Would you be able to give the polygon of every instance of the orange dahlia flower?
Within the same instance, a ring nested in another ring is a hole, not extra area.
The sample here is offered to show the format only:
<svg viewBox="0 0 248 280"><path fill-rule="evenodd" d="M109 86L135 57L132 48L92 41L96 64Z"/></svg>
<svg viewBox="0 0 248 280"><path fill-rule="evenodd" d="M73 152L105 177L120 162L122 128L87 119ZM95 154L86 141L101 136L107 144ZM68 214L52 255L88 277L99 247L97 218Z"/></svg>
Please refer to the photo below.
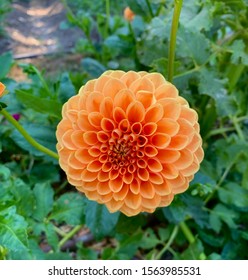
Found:
<svg viewBox="0 0 248 280"><path fill-rule="evenodd" d="M134 12L128 7L127 6L124 10L124 18L128 21L130 22L133 21L133 20L135 16Z"/></svg>
<svg viewBox="0 0 248 280"><path fill-rule="evenodd" d="M0 82L0 97L2 97L4 93L5 89L6 88L4 84Z"/></svg>
<svg viewBox="0 0 248 280"><path fill-rule="evenodd" d="M69 182L90 199L106 205L111 213L119 210L128 216L132 216L144 211L152 213L158 207L168 206L172 201L175 194L182 193L187 189L203 158L202 140L199 131L198 117L196 112L190 108L186 100L178 95L176 87L165 80L160 73L107 71L98 78L87 82L79 91L78 95L74 96L63 106L62 113L63 118L58 125L56 135L58 140L57 147L60 165L67 175Z"/></svg>

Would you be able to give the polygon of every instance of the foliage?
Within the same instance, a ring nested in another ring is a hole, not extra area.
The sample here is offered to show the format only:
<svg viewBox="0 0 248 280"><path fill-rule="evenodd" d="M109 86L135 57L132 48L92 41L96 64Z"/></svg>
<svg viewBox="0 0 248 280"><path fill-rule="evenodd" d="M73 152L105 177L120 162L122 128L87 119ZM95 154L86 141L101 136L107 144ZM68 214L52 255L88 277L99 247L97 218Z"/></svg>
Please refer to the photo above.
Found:
<svg viewBox="0 0 248 280"><path fill-rule="evenodd" d="M248 59L248 12L247 1L196 0L184 1L177 38L174 84L179 88L180 92L198 112L205 153L205 159L186 194L177 196L173 203L168 207L158 210L153 214L143 214L130 218L118 213L110 214L105 207L89 201L68 184L56 160L36 150L0 115L0 258L5 259L200 259L203 253L210 259L248 259L246 247L248 238L248 121L247 73ZM3 102L7 104L9 113L20 115L19 123L40 143L54 151L56 143L54 133L59 120L62 104L78 91L80 85L84 84L87 80L98 76L107 69L159 71L167 78L168 61L167 57L170 29L173 11L173 1L153 0L147 1L143 0L121 1L110 1L110 12L100 1L63 1L68 11L68 27L76 26L82 29L85 36L79 40L75 51L82 53L84 57L81 62L81 73L61 73L57 80L49 80L33 65L19 64L30 79L20 84L6 76L14 62L10 53L5 53L0 58L0 79L11 93L3 97ZM195 240L189 244L180 227L181 222L186 222L193 234ZM129 5L136 15L132 22L128 22L122 17L124 5Z"/></svg>
<svg viewBox="0 0 248 280"><path fill-rule="evenodd" d="M6 15L11 9L11 4L12 0L0 0L0 36L6 35L5 34L3 22Z"/></svg>

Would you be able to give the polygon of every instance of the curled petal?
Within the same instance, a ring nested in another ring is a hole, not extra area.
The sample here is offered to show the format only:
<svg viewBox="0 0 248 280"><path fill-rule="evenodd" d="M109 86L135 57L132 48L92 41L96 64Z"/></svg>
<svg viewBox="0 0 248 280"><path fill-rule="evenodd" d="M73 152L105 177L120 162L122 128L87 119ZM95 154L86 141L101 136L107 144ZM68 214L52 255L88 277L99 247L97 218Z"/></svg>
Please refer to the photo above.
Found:
<svg viewBox="0 0 248 280"><path fill-rule="evenodd" d="M68 132L67 130L61 138L63 145L67 148L71 150L75 150L76 148L76 147L73 142L71 138L73 131L74 130L68 130Z"/></svg>
<svg viewBox="0 0 248 280"><path fill-rule="evenodd" d="M144 148L144 152L146 156L151 157L153 157L157 155L158 154L158 150L152 145L146 145Z"/></svg>
<svg viewBox="0 0 248 280"><path fill-rule="evenodd" d="M130 103L132 103L135 99L135 97L133 93L128 89L123 89L116 94L114 98L114 107L121 107L125 112Z"/></svg>
<svg viewBox="0 0 248 280"><path fill-rule="evenodd" d="M143 182L143 180L140 185L140 193L142 197L146 198L151 199L153 198L155 194L155 190L153 186L153 184L148 181Z"/></svg>
<svg viewBox="0 0 248 280"><path fill-rule="evenodd" d="M180 103L176 100L172 98L163 98L165 99L161 99L157 102L162 105L164 114L163 113L163 118L166 118L176 120L178 119L180 115L181 109Z"/></svg>
<svg viewBox="0 0 248 280"><path fill-rule="evenodd" d="M149 78L150 82L151 80L154 85L155 89L162 85L166 83L166 80L165 79L161 74L157 73L150 73L148 74L144 77Z"/></svg>
<svg viewBox="0 0 248 280"><path fill-rule="evenodd" d="M102 168L102 163L97 160L93 160L95 161L91 161L87 166L87 170L93 172L97 172L101 170Z"/></svg>
<svg viewBox="0 0 248 280"><path fill-rule="evenodd" d="M140 77L139 73L138 73L134 71L130 71L126 73L121 77L121 81L125 84L126 84L127 87L130 88L130 86L133 82L134 81L140 79Z"/></svg>
<svg viewBox="0 0 248 280"><path fill-rule="evenodd" d="M180 152L176 150L159 150L158 153L157 157L158 159L161 163L165 163L169 164L174 162L178 160L180 156Z"/></svg>
<svg viewBox="0 0 248 280"><path fill-rule="evenodd" d="M140 207L142 199L141 200L141 196L138 192L138 194L135 194L130 191L129 191L127 195L125 200L125 204L130 208L132 209L136 209Z"/></svg>
<svg viewBox="0 0 248 280"><path fill-rule="evenodd" d="M154 134L156 132L157 128L157 124L153 122L150 122L146 123L143 127L142 133L143 132L145 136L150 136Z"/></svg>
<svg viewBox="0 0 248 280"><path fill-rule="evenodd" d="M197 113L193 109L185 107L182 107L181 110L180 114L180 118L185 119L191 123L193 125L198 121L198 117Z"/></svg>
<svg viewBox="0 0 248 280"><path fill-rule="evenodd" d="M155 133L151 138L151 142L156 148L163 149L167 147L171 141L171 137L169 135L161 133Z"/></svg>
<svg viewBox="0 0 248 280"><path fill-rule="evenodd" d="M149 158L147 161L148 167L150 171L155 172L161 172L163 168L163 167L159 160L155 158Z"/></svg>
<svg viewBox="0 0 248 280"><path fill-rule="evenodd" d="M115 107L113 111L113 118L116 123L120 123L122 120L129 121L127 120L126 119L126 114L122 108L120 107Z"/></svg>
<svg viewBox="0 0 248 280"><path fill-rule="evenodd" d="M155 190L156 194L160 195L161 196L166 196L170 194L171 193L171 189L165 181L164 183L155 186Z"/></svg>
<svg viewBox="0 0 248 280"><path fill-rule="evenodd" d="M117 201L123 201L127 195L129 191L129 186L125 184L124 184L120 191L113 194L113 198Z"/></svg>
<svg viewBox="0 0 248 280"><path fill-rule="evenodd" d="M164 114L162 105L158 103L155 104L148 109L145 114L145 121L147 122L151 122L155 123L159 121L163 117L163 113Z"/></svg>
<svg viewBox="0 0 248 280"><path fill-rule="evenodd" d="M146 109L150 107L153 103L154 101L154 97L153 93L148 91L142 90L141 90L136 93L136 99L143 104L144 108Z"/></svg>
<svg viewBox="0 0 248 280"><path fill-rule="evenodd" d="M98 143L98 139L97 134L95 131L87 131L89 132L85 132L83 135L83 140L84 140L86 144L91 145L96 145L94 144Z"/></svg>
<svg viewBox="0 0 248 280"><path fill-rule="evenodd" d="M133 194L137 194L140 193L140 180L135 178L134 178L130 184L130 190Z"/></svg>
<svg viewBox="0 0 248 280"><path fill-rule="evenodd" d="M112 191L115 193L119 192L121 189L123 185L123 181L121 177L117 177L114 179L109 181L109 187L111 190Z"/></svg>
<svg viewBox="0 0 248 280"><path fill-rule="evenodd" d="M114 130L115 129L115 125L114 121L110 120L112 119L103 118L101 121L101 127L103 131L110 132Z"/></svg>
<svg viewBox="0 0 248 280"><path fill-rule="evenodd" d="M181 150L187 146L189 144L190 140L188 136L184 135L177 135L173 137L172 136L170 143L167 148L168 149L177 150Z"/></svg>
<svg viewBox="0 0 248 280"><path fill-rule="evenodd" d="M94 156L93 158L89 153L89 150L87 148L83 148L75 151L75 156L77 159L79 161L84 164L88 164L90 162L94 160Z"/></svg>
<svg viewBox="0 0 248 280"><path fill-rule="evenodd" d="M142 122L144 118L145 114L145 110L143 106L140 102L136 101L135 101L128 105L126 112L128 120L133 123L138 122Z"/></svg>
<svg viewBox="0 0 248 280"><path fill-rule="evenodd" d="M104 97L102 93L98 92L94 92L90 94L89 95L86 100L86 110L89 112L99 112L99 107L101 102L103 98Z"/></svg>
<svg viewBox="0 0 248 280"><path fill-rule="evenodd" d="M154 86L152 82L148 79L145 77L138 79L133 82L129 87L131 91L136 92L142 90L151 91L149 92L154 92Z"/></svg>
<svg viewBox="0 0 248 280"><path fill-rule="evenodd" d="M147 181L149 178L149 172L145 169L141 168L138 168L137 171L138 178L143 181Z"/></svg>
<svg viewBox="0 0 248 280"><path fill-rule="evenodd" d="M94 181L97 177L98 173L97 175L97 172L91 172L86 169L84 169L81 173L81 179L85 182L90 182Z"/></svg>
<svg viewBox="0 0 248 280"><path fill-rule="evenodd" d="M114 78L112 78L108 80L102 89L101 89L104 95L104 96L109 97L112 99L116 96L118 92L126 88L125 84L118 79Z"/></svg>
<svg viewBox="0 0 248 280"><path fill-rule="evenodd" d="M167 98L176 98L178 95L178 90L173 85L169 83L167 83L160 85L155 91L155 96L157 100Z"/></svg>
<svg viewBox="0 0 248 280"><path fill-rule="evenodd" d="M113 106L113 100L109 97L105 97L102 101L100 105L100 114L107 118L112 118Z"/></svg>
<svg viewBox="0 0 248 280"><path fill-rule="evenodd" d="M111 190L109 186L109 183L105 181L106 182L98 182L97 185L97 190L100 195L105 195L111 193Z"/></svg>
<svg viewBox="0 0 248 280"><path fill-rule="evenodd" d="M98 129L100 128L101 124L101 120L103 119L103 115L98 112L91 112L90 114L89 112L88 119L89 123L94 127Z"/></svg>
<svg viewBox="0 0 248 280"><path fill-rule="evenodd" d="M157 132L160 133L168 134L168 135L172 136L176 135L179 131L180 126L179 126L178 122L172 119L164 118L157 123Z"/></svg>

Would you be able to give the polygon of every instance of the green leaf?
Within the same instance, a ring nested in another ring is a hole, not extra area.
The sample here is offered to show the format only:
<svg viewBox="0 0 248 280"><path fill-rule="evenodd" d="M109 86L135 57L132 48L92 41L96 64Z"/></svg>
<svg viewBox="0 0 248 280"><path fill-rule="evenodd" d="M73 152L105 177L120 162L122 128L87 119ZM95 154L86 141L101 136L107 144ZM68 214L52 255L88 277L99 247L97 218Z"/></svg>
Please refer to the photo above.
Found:
<svg viewBox="0 0 248 280"><path fill-rule="evenodd" d="M49 183L37 183L34 188L34 190L33 190L36 201L35 210L34 208L33 216L36 220L41 221L49 214L53 207L53 198L54 192Z"/></svg>
<svg viewBox="0 0 248 280"><path fill-rule="evenodd" d="M55 201L54 207L52 213L49 217L50 220L54 220L53 219L59 223L65 222L70 225L78 225L83 223L84 221L84 215L86 204L85 197L78 193L72 192L71 193L67 193L60 196L58 200Z"/></svg>
<svg viewBox="0 0 248 280"><path fill-rule="evenodd" d="M0 111L3 109L7 107L7 105L5 103L1 102L0 103Z"/></svg>
<svg viewBox="0 0 248 280"><path fill-rule="evenodd" d="M83 247L83 244L80 244L80 246L77 251L77 258L80 260L97 260L98 256L98 253L96 251L89 248L87 248Z"/></svg>
<svg viewBox="0 0 248 280"><path fill-rule="evenodd" d="M28 245L27 234L27 224L24 218L16 213L16 207L12 206L0 212L0 244L5 247L10 251L16 252L19 251L23 251L23 253L27 252L28 251L27 247Z"/></svg>
<svg viewBox="0 0 248 280"><path fill-rule="evenodd" d="M87 57L89 58L86 58L82 59L81 64L84 70L85 71L90 74L90 75L92 78L96 78L100 76L106 69L101 63L94 59Z"/></svg>
<svg viewBox="0 0 248 280"><path fill-rule="evenodd" d="M10 190L13 195L14 195L15 199L15 206L16 204L18 214L20 214L25 217L29 217L32 215L34 208L34 196L30 186L23 182L21 179L17 178L13 183ZM28 204L27 202L28 200Z"/></svg>
<svg viewBox="0 0 248 280"><path fill-rule="evenodd" d="M217 73L208 69L204 67L199 73L199 90L200 94L205 94L211 96L215 101L218 115L223 117L226 116L234 114L237 110L237 105L233 96L228 95L225 86L227 79L219 79Z"/></svg>
<svg viewBox="0 0 248 280"><path fill-rule="evenodd" d="M110 36L104 41L104 47L107 48L108 52L110 53L112 58L124 53L131 53L132 49L132 44L130 44L130 42L126 40L124 40L125 38L120 36L114 35Z"/></svg>
<svg viewBox="0 0 248 280"><path fill-rule="evenodd" d="M4 166L5 165L0 164L0 182L2 182L6 181L10 178L11 174L10 170L8 170L10 169Z"/></svg>
<svg viewBox="0 0 248 280"><path fill-rule="evenodd" d="M212 10L210 4L211 3L205 3L201 8L199 12L199 4L193 3L188 1L184 3L183 8L181 12L180 19L180 23L184 25L185 28L190 30L194 32L196 31L199 32L202 30L208 31L212 26L213 25L212 16Z"/></svg>
<svg viewBox="0 0 248 280"><path fill-rule="evenodd" d="M47 115L55 117L59 119L61 118L61 111L62 107L61 103L55 100L51 100L37 96L35 96L29 93L24 90L20 89L16 90L16 95L19 101L28 108L30 108L40 113L49 114Z"/></svg>
<svg viewBox="0 0 248 280"><path fill-rule="evenodd" d="M169 207L164 207L162 210L165 217L171 222L175 224L177 224L184 220L185 220L186 217L192 217L195 221L200 227L208 227L208 217L207 213L203 208L203 202L201 198L197 197L193 197L187 194L184 194L174 200Z"/></svg>
<svg viewBox="0 0 248 280"><path fill-rule="evenodd" d="M51 150L56 151L55 147L57 142L55 135L55 129L49 126L44 126L40 124L24 122L23 121L22 125L25 130L39 143L45 147L49 148ZM27 151L36 156L44 156L44 153L38 150L29 144L21 134L16 130L14 130L11 135L11 138L23 149ZM50 156L45 156L50 160L54 160L49 157Z"/></svg>
<svg viewBox="0 0 248 280"><path fill-rule="evenodd" d="M44 227L47 239L48 244L52 247L55 252L58 248L58 245L59 241L57 233L55 231L53 224L49 223L47 224L45 224Z"/></svg>
<svg viewBox="0 0 248 280"><path fill-rule="evenodd" d="M162 211L165 217L171 222L175 224L178 224L185 219L188 214L187 210L187 206L179 199L175 199L171 204L170 207L166 207L162 208Z"/></svg>
<svg viewBox="0 0 248 280"><path fill-rule="evenodd" d="M149 17L150 15L149 8L147 4L146 0L134 0L136 1L131 0L127 0L127 5L130 6L131 9L135 14L140 15L143 17Z"/></svg>
<svg viewBox="0 0 248 280"><path fill-rule="evenodd" d="M6 76L9 72L11 68L13 61L12 53L11 52L7 52L3 54L0 57L0 66L1 64L0 71L0 80L1 80L6 77Z"/></svg>
<svg viewBox="0 0 248 280"><path fill-rule="evenodd" d="M130 235L131 234L123 234L117 235L117 241L118 239L120 243L119 246L119 250L117 251L117 255L118 255L120 259L131 259L136 252L139 246L142 246L142 241L143 233L140 229L138 230Z"/></svg>
<svg viewBox="0 0 248 280"><path fill-rule="evenodd" d="M162 243L161 242L157 237L154 232L151 228L149 228L144 232L143 233L142 243L141 247L144 249L150 249L155 248L158 244Z"/></svg>
<svg viewBox="0 0 248 280"><path fill-rule="evenodd" d="M194 32L190 30L186 29L182 26L181 26L178 31L178 41L177 39L178 47L178 56L181 57L187 58L191 58L195 64L199 65L203 65L208 59L210 55L210 43L208 39L201 33L194 31Z"/></svg>
<svg viewBox="0 0 248 280"><path fill-rule="evenodd" d="M211 212L209 221L212 228L214 230L218 233L219 232L221 228L222 222L226 223L230 228L235 229L236 229L237 225L236 227L235 220L237 219L238 215L238 213L233 210L228 208L225 206L221 204L217 204L213 209Z"/></svg>
<svg viewBox="0 0 248 280"><path fill-rule="evenodd" d="M245 189L241 187L240 186L239 184L231 182L229 182L224 186L219 189L218 192L219 197L222 202L228 205L234 205L237 207L248 207L248 190Z"/></svg>
<svg viewBox="0 0 248 280"><path fill-rule="evenodd" d="M118 212L111 214L104 205L99 204L93 201L89 201L87 202L86 213L86 224L90 229L96 238L100 239L101 238L108 235L111 235L118 221L119 215L120 213Z"/></svg>
<svg viewBox="0 0 248 280"><path fill-rule="evenodd" d="M239 64L248 65L248 54L245 49L246 47L246 46L243 40L235 40L232 45L228 47L228 50L232 52L231 61L234 64Z"/></svg>
<svg viewBox="0 0 248 280"><path fill-rule="evenodd" d="M201 256L204 252L204 248L201 241L198 238L194 243L190 244L188 248L182 253L182 259L187 260L200 260L201 258Z"/></svg>
<svg viewBox="0 0 248 280"><path fill-rule="evenodd" d="M68 99L76 94L75 88L71 81L71 80L68 73L66 72L64 73L63 73L60 79L59 93L58 96L62 104L64 104Z"/></svg>
<svg viewBox="0 0 248 280"><path fill-rule="evenodd" d="M72 256L68 253L63 252L59 252L57 253L53 253L45 254L45 256L44 254L45 260L72 260Z"/></svg>

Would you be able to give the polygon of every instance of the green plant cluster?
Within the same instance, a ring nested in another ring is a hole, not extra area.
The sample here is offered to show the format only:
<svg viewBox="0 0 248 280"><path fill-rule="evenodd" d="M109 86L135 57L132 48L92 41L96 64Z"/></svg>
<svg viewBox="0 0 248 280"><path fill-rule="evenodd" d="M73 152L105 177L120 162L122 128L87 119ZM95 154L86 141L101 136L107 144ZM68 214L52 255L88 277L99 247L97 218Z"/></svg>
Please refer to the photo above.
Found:
<svg viewBox="0 0 248 280"><path fill-rule="evenodd" d="M0 0L0 37L6 35L4 29L4 25L3 23L6 15L11 9L11 4L12 0Z"/></svg>
<svg viewBox="0 0 248 280"><path fill-rule="evenodd" d="M175 70L173 82L192 107L198 112L205 153L205 159L186 193L177 196L169 207L159 209L153 214L142 214L129 218L119 213L110 214L104 206L88 200L67 183L64 173L60 170L57 160L34 149L0 114L0 258L5 259L206 259L248 259L247 243L248 237L248 73L248 0L205 0L184 1L181 13L178 31L174 66ZM107 69L137 70L156 71L168 77L168 56L171 24L173 15L174 0L127 0L118 5L115 1L62 1L67 9L68 22L63 24L62 28L72 28L76 26L83 30L84 36L78 40L75 50L83 55L80 72L74 73L63 72L57 79L45 78L44 74L31 64L18 64L28 76L28 81L19 83L6 76L15 63L10 52L0 56L0 79L7 87L11 94L6 95L1 101L7 104L9 113L21 117L18 121L36 141L55 152L56 139L55 134L56 126L60 119L62 104L77 92L80 86L90 79L97 77ZM129 6L135 14L134 20L129 22L123 18L123 10L124 6Z"/></svg>

